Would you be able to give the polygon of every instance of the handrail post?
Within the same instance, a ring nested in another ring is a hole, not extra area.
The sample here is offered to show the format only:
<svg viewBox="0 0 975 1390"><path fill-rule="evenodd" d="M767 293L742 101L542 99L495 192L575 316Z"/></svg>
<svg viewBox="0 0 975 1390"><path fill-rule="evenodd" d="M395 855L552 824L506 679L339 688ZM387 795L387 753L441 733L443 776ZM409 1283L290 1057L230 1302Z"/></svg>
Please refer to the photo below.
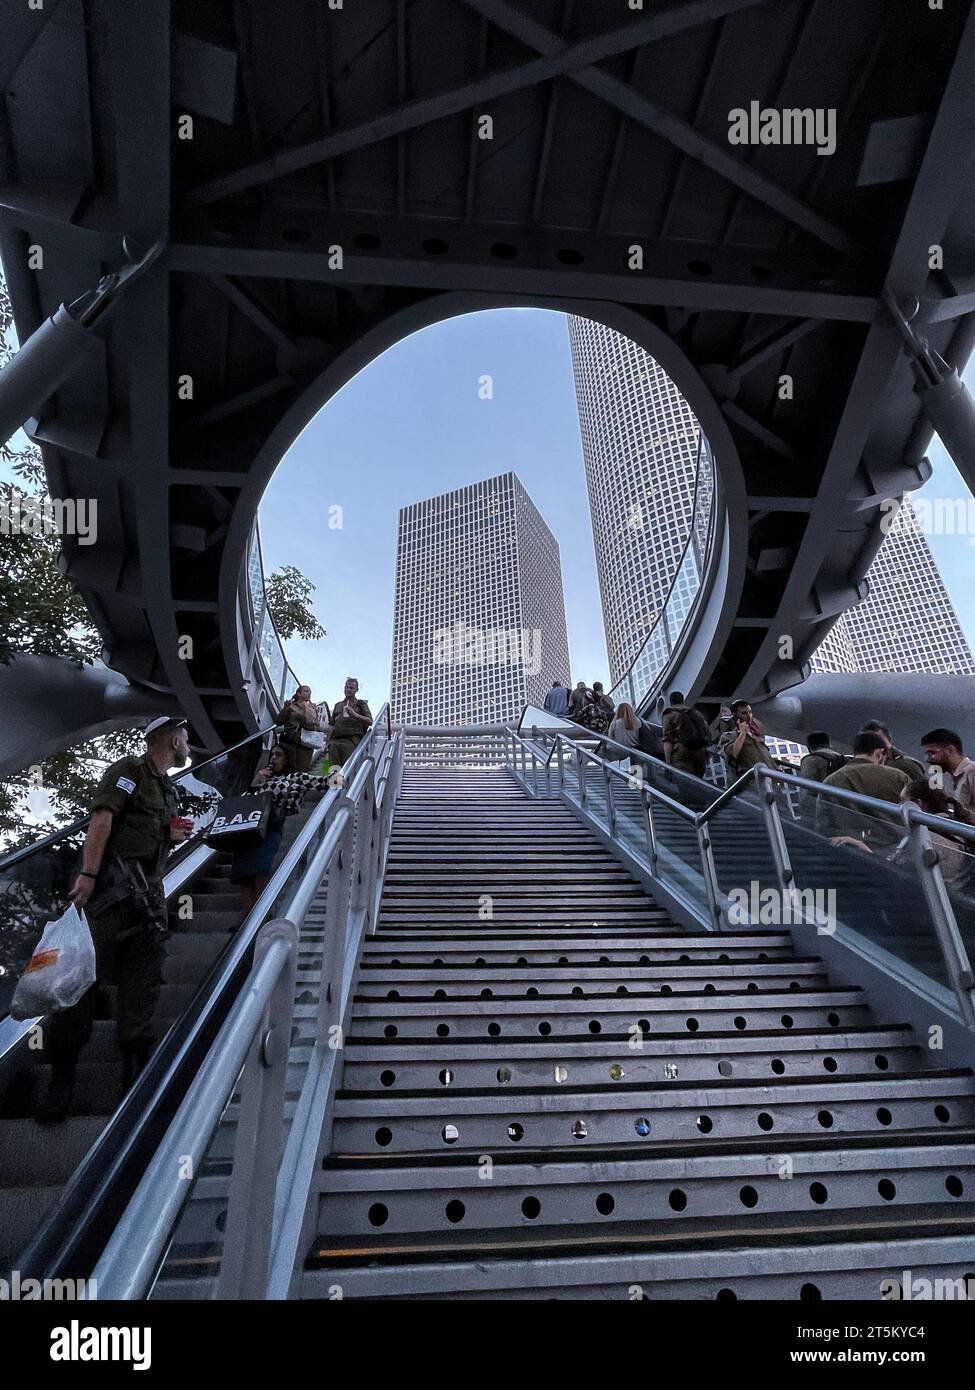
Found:
<svg viewBox="0 0 975 1390"><path fill-rule="evenodd" d="M774 773L759 764L756 770L758 791L761 799L766 831L782 898L782 920L797 920L798 902L795 886L794 873L779 813L774 784ZM786 911L787 901L789 905L789 916Z"/></svg>
<svg viewBox="0 0 975 1390"><path fill-rule="evenodd" d="M235 1136L227 1215L216 1295L220 1300L235 1299L258 1300L266 1296L277 1175L282 1153L287 1068L290 1049L290 1034L297 970L299 929L291 922L277 919L261 929L255 941L254 966L255 970L273 944L284 941L289 955L279 972L251 1046L242 1076L240 1110Z"/></svg>
<svg viewBox="0 0 975 1390"><path fill-rule="evenodd" d="M648 846L649 860L653 875L658 877L658 855L655 826L653 816L651 794L644 781L641 785L641 794L644 805Z"/></svg>
<svg viewBox="0 0 975 1390"><path fill-rule="evenodd" d="M564 760L563 737L559 734L556 738L556 746L558 769L558 786L560 793L564 790Z"/></svg>
<svg viewBox="0 0 975 1390"><path fill-rule="evenodd" d="M347 809L349 814L328 874L316 1042L319 1046L329 1043L332 1025L341 1024L341 995L353 880L354 812L350 799L345 794L338 803L336 815Z"/></svg>
<svg viewBox="0 0 975 1390"><path fill-rule="evenodd" d="M928 827L912 818L910 807L905 807L903 814L910 838L912 853L919 871L926 902L951 985L957 998L962 1018L969 1029L975 1029L975 978L965 945L960 934L951 901L938 865L940 857L932 843Z"/></svg>
<svg viewBox="0 0 975 1390"><path fill-rule="evenodd" d="M696 830L704 880L710 913L715 930L722 930L722 922L719 904L720 894L709 829L708 825L702 821L696 821Z"/></svg>
<svg viewBox="0 0 975 1390"><path fill-rule="evenodd" d="M615 806L612 793L611 782L606 760L602 759L601 764L607 808L607 819L610 835L615 836Z"/></svg>
<svg viewBox="0 0 975 1390"><path fill-rule="evenodd" d="M586 779L583 769L583 751L580 745L576 744L577 773L579 782L580 804L584 810L587 804L586 789Z"/></svg>

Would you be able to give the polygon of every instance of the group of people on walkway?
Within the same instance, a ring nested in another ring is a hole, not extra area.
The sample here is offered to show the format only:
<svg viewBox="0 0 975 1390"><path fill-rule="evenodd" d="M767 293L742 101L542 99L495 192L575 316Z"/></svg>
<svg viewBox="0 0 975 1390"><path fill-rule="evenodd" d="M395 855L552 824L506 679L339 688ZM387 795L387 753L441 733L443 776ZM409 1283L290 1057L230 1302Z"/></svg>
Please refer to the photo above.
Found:
<svg viewBox="0 0 975 1390"><path fill-rule="evenodd" d="M359 682L351 677L346 680L342 698L330 709L327 702L314 703L310 686L301 685L283 707L275 722L283 727L279 742L293 750L296 770L300 772L314 771L326 775L332 765L340 767L349 759L373 721L369 705L358 697Z"/></svg>
<svg viewBox="0 0 975 1390"><path fill-rule="evenodd" d="M358 697L358 681L350 676L345 683L342 699L330 709L327 702L313 703L311 687L302 684L284 705L275 723L282 728L276 744L271 748L266 765L255 774L250 791L270 796L270 815L266 834L260 842L235 854L231 867L230 880L239 886L244 912L254 906L269 881L275 859L280 849L287 818L299 811L308 792L322 785L322 778L330 778L346 764L374 720L367 702Z"/></svg>

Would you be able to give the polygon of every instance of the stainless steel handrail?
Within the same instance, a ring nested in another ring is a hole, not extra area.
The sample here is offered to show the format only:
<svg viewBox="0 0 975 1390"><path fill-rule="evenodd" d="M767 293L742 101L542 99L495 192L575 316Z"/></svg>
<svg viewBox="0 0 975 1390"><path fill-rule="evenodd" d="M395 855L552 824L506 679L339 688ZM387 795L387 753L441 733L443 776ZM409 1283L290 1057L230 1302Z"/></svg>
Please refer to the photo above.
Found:
<svg viewBox="0 0 975 1390"><path fill-rule="evenodd" d="M282 917L257 930L252 971L103 1253L94 1274L101 1297L141 1298L149 1288L188 1194L188 1184L180 1179L179 1157L188 1156L196 1172L240 1073L244 1067L231 1193L217 1293L218 1297L247 1298L266 1297L274 1233L275 1196L281 1177L284 1082L293 999L298 936L304 918L328 874L328 929L321 985L322 1008L335 983L330 974L351 982L350 951L357 958L363 934L348 930L344 919L357 912L361 925L374 924L391 821L389 801L390 779L402 761L402 735L386 740L374 758L372 730L359 746L351 786L332 789L308 820L246 922L260 922L304 859L304 866ZM312 1080L310 1073L298 1104L301 1108ZM302 1199L290 1170L288 1188ZM297 1137L307 1139L301 1124ZM370 829L379 820L379 835Z"/></svg>
<svg viewBox="0 0 975 1390"><path fill-rule="evenodd" d="M755 790L770 853L782 895L795 900L797 892L775 788L788 786L811 792L822 798L858 809L874 818L902 824L910 842L934 933L963 1023L975 1030L975 974L957 919L954 906L939 869L939 853L929 839L932 832L964 841L975 853L975 827L943 820L908 804L891 803L838 787L833 787L761 764L753 767L702 810L694 811L675 801L643 777L638 779L562 732L551 731L558 745L559 788L572 801L565 789L563 747L572 748L579 772L579 809L589 815L582 764L585 760L602 769L607 801L606 824L611 838L615 837L616 810L609 791L614 776L641 794L648 817L648 856L652 874L664 885L658 869L659 855L652 814L653 803L667 808L695 829L702 877L713 927L721 927L721 898L708 828L723 808L746 792ZM527 757L537 758L531 744L509 730L512 752L519 747L523 768ZM598 739L619 748L632 756L664 766L599 734ZM510 768L517 781L528 791L527 779L518 772L513 755Z"/></svg>

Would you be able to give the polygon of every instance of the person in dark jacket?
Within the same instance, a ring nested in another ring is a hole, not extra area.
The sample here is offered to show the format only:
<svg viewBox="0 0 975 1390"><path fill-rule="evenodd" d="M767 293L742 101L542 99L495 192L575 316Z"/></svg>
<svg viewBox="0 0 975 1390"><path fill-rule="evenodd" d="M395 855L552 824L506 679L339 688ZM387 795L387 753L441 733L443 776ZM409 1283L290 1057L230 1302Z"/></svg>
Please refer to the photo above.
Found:
<svg viewBox="0 0 975 1390"><path fill-rule="evenodd" d="M312 702L310 686L304 685L298 687L293 697L285 703L276 722L284 727L279 741L294 750L295 770L306 773L319 750L303 741L302 734L306 733L322 734L318 709Z"/></svg>
<svg viewBox="0 0 975 1390"><path fill-rule="evenodd" d="M830 736L827 732L817 731L808 734L806 740L808 751L800 761L799 775L809 781L824 782L828 776L842 768L847 761L846 756L830 747ZM817 799L817 793L801 790L799 801L800 814L807 824L814 824Z"/></svg>

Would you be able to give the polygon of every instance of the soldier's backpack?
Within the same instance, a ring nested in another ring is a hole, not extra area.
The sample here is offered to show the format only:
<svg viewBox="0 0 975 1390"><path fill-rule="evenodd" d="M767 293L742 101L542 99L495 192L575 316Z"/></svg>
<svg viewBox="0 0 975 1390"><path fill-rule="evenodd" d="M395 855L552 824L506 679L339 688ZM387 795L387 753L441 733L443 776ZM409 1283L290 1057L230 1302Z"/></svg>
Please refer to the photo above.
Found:
<svg viewBox="0 0 975 1390"><path fill-rule="evenodd" d="M681 708L676 742L689 751L696 751L704 749L708 746L709 736L708 726L702 715L695 709Z"/></svg>

